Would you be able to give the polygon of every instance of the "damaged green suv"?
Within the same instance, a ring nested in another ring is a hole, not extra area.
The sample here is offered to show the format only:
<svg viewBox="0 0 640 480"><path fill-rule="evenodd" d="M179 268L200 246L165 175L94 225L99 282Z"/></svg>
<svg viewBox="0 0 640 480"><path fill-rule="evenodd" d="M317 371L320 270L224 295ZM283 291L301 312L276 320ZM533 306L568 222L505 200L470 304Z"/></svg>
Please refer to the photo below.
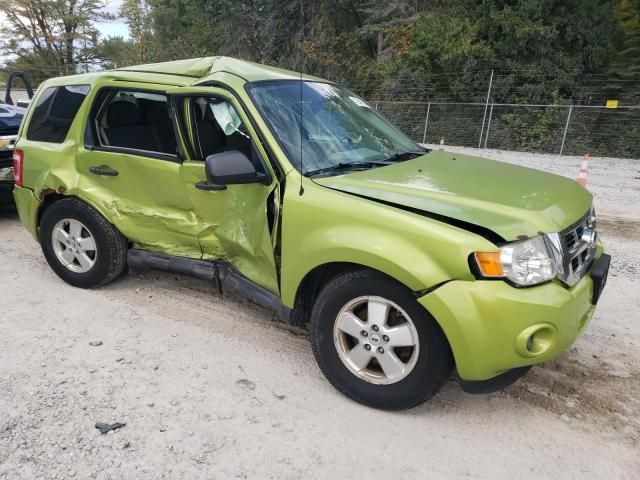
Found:
<svg viewBox="0 0 640 480"><path fill-rule="evenodd" d="M411 408L431 397L456 369L463 389L472 392L490 392L514 382L532 365L555 358L575 341L589 321L606 280L609 259L598 240L591 195L574 181L538 171L462 155L426 150L399 131L359 97L335 84L317 78L224 57L213 57L141 66L48 80L41 85L27 112L14 150L15 198L21 221L39 243L50 266L66 283L87 289L111 282L125 270L157 269L196 276L272 309L287 323L309 326L315 357L328 380L345 395L370 406L391 409Z"/></svg>

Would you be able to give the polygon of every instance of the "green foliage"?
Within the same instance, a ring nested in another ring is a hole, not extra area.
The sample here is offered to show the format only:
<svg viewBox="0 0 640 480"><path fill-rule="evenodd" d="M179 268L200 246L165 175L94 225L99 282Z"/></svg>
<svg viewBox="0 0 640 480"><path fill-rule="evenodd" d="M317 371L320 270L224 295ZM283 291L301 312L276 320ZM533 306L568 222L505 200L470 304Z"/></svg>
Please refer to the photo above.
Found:
<svg viewBox="0 0 640 480"><path fill-rule="evenodd" d="M101 66L105 69L113 69L130 65L146 61L140 54L140 50L135 43L124 39L121 37L117 36L104 39L95 47L95 56L102 59Z"/></svg>
<svg viewBox="0 0 640 480"><path fill-rule="evenodd" d="M422 15L413 28L411 40L402 67L420 70L426 81L434 84L439 92L448 92L452 98L462 101L482 100L487 83L487 77L478 78L477 72L495 70L494 97L495 101L528 102L533 103L544 102L551 103L581 96L578 79L586 72L606 70L612 50L612 32L616 31L608 2L600 0L564 0L488 1L455 0L441 3L435 11ZM499 75L503 71L510 75Z"/></svg>
<svg viewBox="0 0 640 480"><path fill-rule="evenodd" d="M129 29L129 33L131 40L125 46L121 40L120 44L125 52L117 52L114 50L109 50L105 53L112 51L118 58L119 62L114 62L115 57L106 56L107 61L123 65L148 63L154 60L156 56L153 26L153 20L151 14L151 8L149 4L146 0L124 0L118 12L120 17L124 18ZM112 39L107 39L106 43Z"/></svg>
<svg viewBox="0 0 640 480"><path fill-rule="evenodd" d="M0 0L0 9L8 19L0 39L4 41L5 69L27 69L37 81L49 76L79 71L210 55L228 55L314 74L343 83L371 101L391 100L408 102L389 109L390 116L423 115L421 102L485 102L490 74L494 72L490 100L501 103L603 105L605 100L612 97L627 105L640 103L640 0L124 0L120 13L129 26L131 40L99 38L94 26L101 19L100 0ZM546 148L560 142L556 131L563 123L567 109L534 113L527 118L507 112L495 111L493 133L508 135L515 148L529 149ZM44 16L54 35L43 31L31 39L27 28L17 29L16 10L32 17ZM456 124L469 130L465 143L476 144L479 131L477 118L457 117ZM452 131L434 119L434 136L451 137ZM420 138L421 122L405 119L415 137ZM590 127L572 133L586 139ZM607 125L594 116L588 125ZM637 129L631 129L622 136L638 135Z"/></svg>
<svg viewBox="0 0 640 480"><path fill-rule="evenodd" d="M130 28L130 39L100 39L94 25L103 18L100 0L0 0L0 10L5 12L5 58L32 71L36 77L70 73L87 68L106 67L208 55L229 55L325 76L347 84L370 97L398 96L409 98L437 96L458 101L483 101L490 71L495 71L492 99L496 101L540 103L592 103L593 85L583 85L580 79L590 72L609 74L617 81L614 86L596 85L619 96L638 99L640 83L631 81L640 75L640 0L213 0L124 0L119 14ZM38 25L41 16L47 28L29 33L29 21ZM31 20L20 22L19 16Z"/></svg>
<svg viewBox="0 0 640 480"><path fill-rule="evenodd" d="M629 94L636 103L640 103L640 0L620 0L617 4L613 14L619 28L615 40L615 50L610 71L612 81L608 88L616 95Z"/></svg>

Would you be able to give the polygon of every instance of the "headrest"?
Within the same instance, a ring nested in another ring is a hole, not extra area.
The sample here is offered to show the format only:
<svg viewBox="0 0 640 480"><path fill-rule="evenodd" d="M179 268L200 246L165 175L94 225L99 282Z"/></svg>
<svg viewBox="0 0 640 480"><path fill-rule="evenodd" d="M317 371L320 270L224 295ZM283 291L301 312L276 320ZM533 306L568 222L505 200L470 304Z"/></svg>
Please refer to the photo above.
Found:
<svg viewBox="0 0 640 480"><path fill-rule="evenodd" d="M166 123L170 122L168 107L165 102L149 101L143 105L145 118L146 123L151 124L159 124Z"/></svg>
<svg viewBox="0 0 640 480"><path fill-rule="evenodd" d="M109 127L120 127L138 125L140 118L140 112L136 104L129 101L116 101L109 105L107 113L107 122Z"/></svg>

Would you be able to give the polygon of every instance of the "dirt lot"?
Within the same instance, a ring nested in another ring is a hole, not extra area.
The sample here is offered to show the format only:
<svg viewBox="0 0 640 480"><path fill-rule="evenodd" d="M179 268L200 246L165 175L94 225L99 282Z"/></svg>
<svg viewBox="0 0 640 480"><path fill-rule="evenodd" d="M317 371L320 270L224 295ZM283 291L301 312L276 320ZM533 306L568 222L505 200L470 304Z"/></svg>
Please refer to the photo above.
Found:
<svg viewBox="0 0 640 480"><path fill-rule="evenodd" d="M322 376L313 359L306 332L286 329L268 312L241 299L217 295L207 283L166 274L125 276L108 287L87 292L65 285L48 268L38 246L21 227L15 214L0 214L0 479L97 478L102 479L287 478L488 478L639 478L640 458L640 162L593 160L590 186L596 195L602 236L614 258L610 280L593 321L577 344L554 363L533 369L523 380L505 391L487 396L464 395L453 378L430 403L403 413L379 412L353 403L336 392ZM575 177L579 158L536 157L534 166ZM94 427L95 422L127 422L122 429L102 436ZM493 152L501 159L527 163L526 157Z"/></svg>

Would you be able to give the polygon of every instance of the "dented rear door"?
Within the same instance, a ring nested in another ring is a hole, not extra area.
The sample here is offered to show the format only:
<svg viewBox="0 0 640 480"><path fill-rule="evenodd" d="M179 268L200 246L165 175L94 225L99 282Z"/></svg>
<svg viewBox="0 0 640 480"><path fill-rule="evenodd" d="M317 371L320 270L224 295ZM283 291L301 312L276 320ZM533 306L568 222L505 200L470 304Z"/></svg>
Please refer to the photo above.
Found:
<svg viewBox="0 0 640 480"><path fill-rule="evenodd" d="M192 208L192 202L181 176L181 164L174 147L174 154L117 146L110 143L105 132L108 121L102 118L109 113L101 112L101 108L109 109L115 92L127 92L127 100L140 102L167 98L163 88L156 86L118 82L92 93L93 106L88 119L88 141L77 150L78 193L97 208L138 248L192 258L200 258L202 254L198 237L200 226ZM140 121L129 127L120 127L126 133L132 132L132 141L136 141L135 136L140 134L140 126L150 122L148 115L143 118L141 113ZM168 110L163 112L168 123L168 135L175 136ZM110 122L133 123L112 114ZM139 96L136 92L144 92Z"/></svg>
<svg viewBox="0 0 640 480"><path fill-rule="evenodd" d="M100 210L106 213L109 220L138 248L194 258L200 258L201 253L198 237L198 220L192 209L191 200L185 190L180 171L180 164L175 162L125 153L90 151L80 148L78 154L78 168L80 175L79 192ZM92 173L91 169L104 169L103 172L114 171L116 175L103 175Z"/></svg>
<svg viewBox="0 0 640 480"><path fill-rule="evenodd" d="M137 247L147 250L158 251L185 257L199 258L201 254L198 238L197 219L191 208L191 201L184 188L180 174L180 167L178 163L122 153L94 151L90 152L80 149L78 159L81 174L79 191L108 216L109 220ZM91 168L108 168L118 173L114 176L98 175L91 172Z"/></svg>

